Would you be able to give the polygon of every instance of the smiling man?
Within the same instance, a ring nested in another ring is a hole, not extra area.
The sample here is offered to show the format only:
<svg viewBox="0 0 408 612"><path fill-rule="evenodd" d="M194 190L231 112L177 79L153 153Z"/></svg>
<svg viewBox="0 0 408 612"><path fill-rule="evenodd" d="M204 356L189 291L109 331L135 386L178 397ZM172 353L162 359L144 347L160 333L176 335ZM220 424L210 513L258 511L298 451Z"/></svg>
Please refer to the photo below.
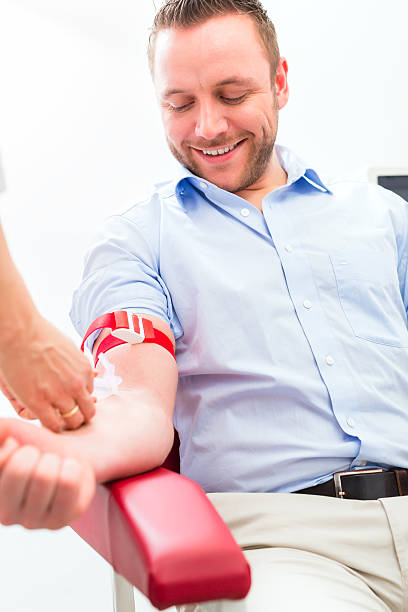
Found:
<svg viewBox="0 0 408 612"><path fill-rule="evenodd" d="M243 602L216 602L186 607L188 611L236 612L361 611L405 610L408 599L408 520L408 412L408 338L406 309L408 302L408 227L406 202L393 194L369 184L346 182L328 183L286 148L275 144L279 112L288 100L287 63L279 54L273 25L258 0L168 0L156 15L149 46L149 59L169 147L180 164L174 180L158 184L151 198L108 220L87 256L83 280L73 299L72 320L96 354L107 351L122 381L117 394L100 401L94 421L79 431L56 435L42 431L41 448L56 448L57 437L66 455L73 453L100 481L139 472L160 464L171 446L173 421L180 436L181 471L203 487L244 550L252 568L253 587ZM7 509L8 497L0 497L0 507L9 522L23 522L18 513L32 496ZM15 474L9 464L10 446L3 470L10 490ZM53 525L69 522L56 505ZM25 435L8 424L9 431L23 445ZM90 484L82 498L88 501L92 491ZM129 318L123 311L141 316Z"/></svg>
<svg viewBox="0 0 408 612"><path fill-rule="evenodd" d="M280 58L273 25L265 20L262 24L267 45L263 44L256 19L246 15L223 15L192 27L183 28L181 19L177 28L165 28L166 11L163 11L163 23L156 19L156 30L151 37L150 64L160 105L169 148L178 161L196 175L206 179L221 188L248 200L261 210L262 198L273 189L286 184L286 175L273 151L278 127L278 111L286 104L288 97L287 64L284 58Z"/></svg>

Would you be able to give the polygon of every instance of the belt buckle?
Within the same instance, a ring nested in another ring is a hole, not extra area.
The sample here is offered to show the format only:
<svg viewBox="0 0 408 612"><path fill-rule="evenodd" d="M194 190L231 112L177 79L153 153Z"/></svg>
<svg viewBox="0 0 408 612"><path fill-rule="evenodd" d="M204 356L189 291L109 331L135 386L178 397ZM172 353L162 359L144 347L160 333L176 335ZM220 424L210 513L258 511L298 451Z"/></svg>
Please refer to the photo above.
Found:
<svg viewBox="0 0 408 612"><path fill-rule="evenodd" d="M372 468L374 469L362 470L352 470L335 472L333 475L335 491L335 497L342 499L345 497L345 493L342 488L341 478L344 476L348 476L353 475L353 476L367 474L383 472L384 470L381 468Z"/></svg>

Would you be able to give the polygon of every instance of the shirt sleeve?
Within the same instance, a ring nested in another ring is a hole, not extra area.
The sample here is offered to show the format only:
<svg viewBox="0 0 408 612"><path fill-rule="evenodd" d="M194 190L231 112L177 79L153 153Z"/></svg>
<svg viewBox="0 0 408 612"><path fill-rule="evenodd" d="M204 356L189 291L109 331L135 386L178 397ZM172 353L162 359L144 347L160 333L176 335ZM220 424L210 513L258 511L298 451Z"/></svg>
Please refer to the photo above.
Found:
<svg viewBox="0 0 408 612"><path fill-rule="evenodd" d="M142 207L130 218L125 215L111 217L97 234L94 244L86 255L83 278L79 288L75 291L70 316L77 331L83 337L91 323L102 314L116 310L126 310L154 315L160 318L170 326L176 339L182 335L183 331L174 311L170 293L160 274L159 228L155 227L157 220L146 218L145 207L138 205L135 209ZM91 340L91 346L96 338L96 333Z"/></svg>

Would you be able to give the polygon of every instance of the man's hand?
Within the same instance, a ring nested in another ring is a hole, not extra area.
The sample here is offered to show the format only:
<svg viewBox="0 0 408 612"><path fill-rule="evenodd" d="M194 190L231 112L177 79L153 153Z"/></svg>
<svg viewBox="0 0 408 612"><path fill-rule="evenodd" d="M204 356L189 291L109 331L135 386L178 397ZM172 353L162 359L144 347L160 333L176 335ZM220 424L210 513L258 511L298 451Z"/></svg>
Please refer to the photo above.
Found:
<svg viewBox="0 0 408 612"><path fill-rule="evenodd" d="M94 400L91 395L93 388L94 371L89 361L74 344L50 323L38 315L34 317L25 330L19 330L0 352L0 387L12 404L18 414L26 418L38 418L45 427L57 432L66 429L76 429L85 422L89 422L95 413ZM64 419L61 415L71 412L77 405L80 409L70 417Z"/></svg>
<svg viewBox="0 0 408 612"><path fill-rule="evenodd" d="M39 447L24 443L23 438L30 442L30 437L36 438L39 428L16 422L12 427L18 435L19 440L9 435L0 442L0 523L6 525L19 524L29 529L39 528L58 529L71 523L86 510L93 497L95 490L95 477L91 466L85 461L77 457L64 456L55 450L54 434L43 430L40 436ZM1 421L0 419L0 441L1 439ZM51 450L45 450L48 445Z"/></svg>

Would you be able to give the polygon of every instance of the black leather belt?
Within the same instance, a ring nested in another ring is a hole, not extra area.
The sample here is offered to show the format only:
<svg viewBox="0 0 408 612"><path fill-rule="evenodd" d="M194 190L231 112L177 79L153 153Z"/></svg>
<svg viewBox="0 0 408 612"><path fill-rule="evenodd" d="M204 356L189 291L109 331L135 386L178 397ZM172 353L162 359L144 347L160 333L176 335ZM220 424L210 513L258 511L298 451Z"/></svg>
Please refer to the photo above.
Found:
<svg viewBox="0 0 408 612"><path fill-rule="evenodd" d="M333 478L328 481L296 492L298 494L305 494L329 496L344 499L373 500L385 497L391 497L403 495L408 495L408 470L400 468L393 468L388 471L379 469L353 470L333 473Z"/></svg>

